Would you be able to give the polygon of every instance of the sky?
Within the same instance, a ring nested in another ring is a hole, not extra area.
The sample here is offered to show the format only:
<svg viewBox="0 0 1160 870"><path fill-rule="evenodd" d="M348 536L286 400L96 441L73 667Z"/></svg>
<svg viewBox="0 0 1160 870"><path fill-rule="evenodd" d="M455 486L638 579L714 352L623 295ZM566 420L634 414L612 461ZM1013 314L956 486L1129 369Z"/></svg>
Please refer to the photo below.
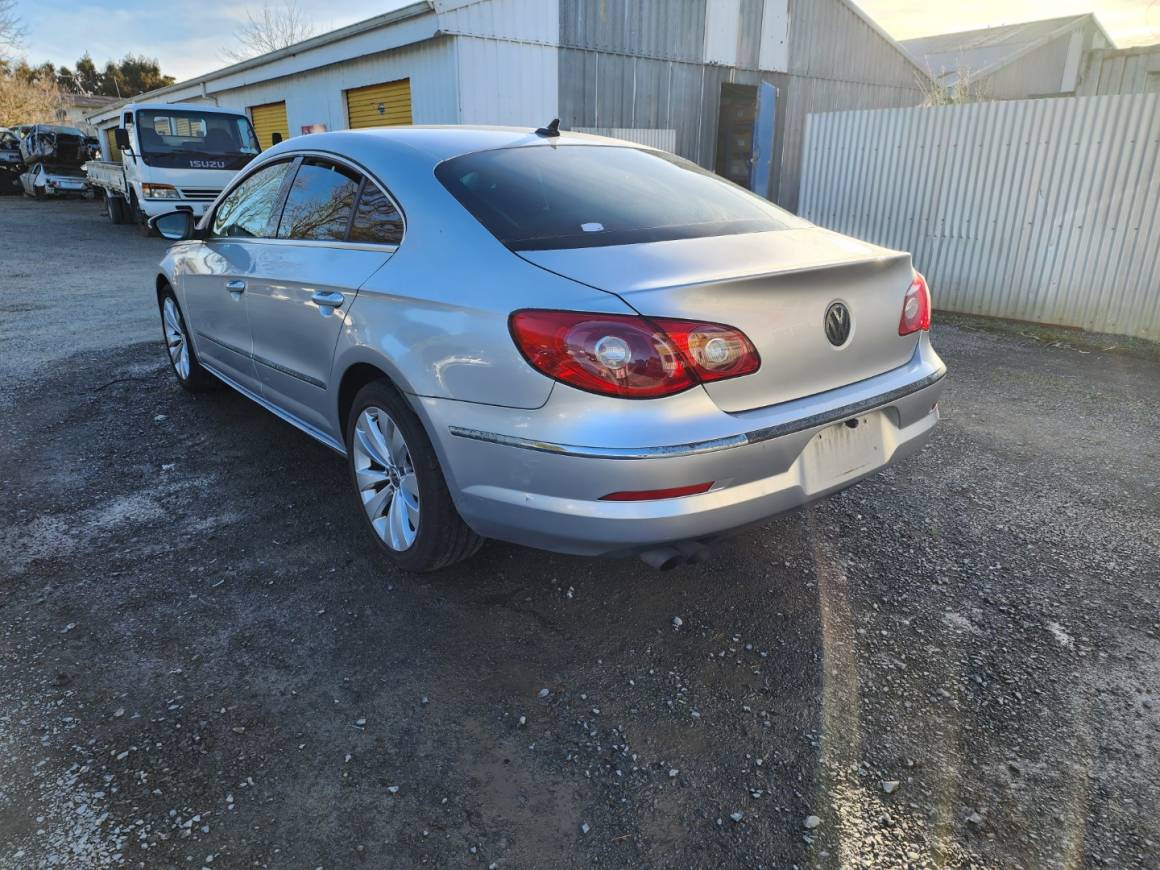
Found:
<svg viewBox="0 0 1160 870"><path fill-rule="evenodd" d="M227 65L220 53L250 9L261 9L261 3L241 0L17 0L17 10L28 30L23 51L30 62L71 66L87 50L98 65L131 52L159 58L163 72L184 79ZM857 0L864 10L897 39L1094 11L1118 47L1160 42L1160 0L910 0ZM302 0L301 6L311 14L320 32L343 26L406 4L406 0L346 0L339 4Z"/></svg>

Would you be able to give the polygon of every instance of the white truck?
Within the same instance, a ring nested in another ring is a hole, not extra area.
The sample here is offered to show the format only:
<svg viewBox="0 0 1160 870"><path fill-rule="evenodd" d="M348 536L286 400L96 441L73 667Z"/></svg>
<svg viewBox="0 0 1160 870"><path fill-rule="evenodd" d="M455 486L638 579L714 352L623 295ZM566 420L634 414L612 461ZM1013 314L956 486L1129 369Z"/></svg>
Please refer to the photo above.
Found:
<svg viewBox="0 0 1160 870"><path fill-rule="evenodd" d="M136 223L147 229L148 218L174 211L187 211L199 218L239 170L261 151L249 118L243 112L199 104L136 103L121 107L118 116L100 129L101 161L89 161L85 166L89 184L104 191L106 213L113 223Z"/></svg>

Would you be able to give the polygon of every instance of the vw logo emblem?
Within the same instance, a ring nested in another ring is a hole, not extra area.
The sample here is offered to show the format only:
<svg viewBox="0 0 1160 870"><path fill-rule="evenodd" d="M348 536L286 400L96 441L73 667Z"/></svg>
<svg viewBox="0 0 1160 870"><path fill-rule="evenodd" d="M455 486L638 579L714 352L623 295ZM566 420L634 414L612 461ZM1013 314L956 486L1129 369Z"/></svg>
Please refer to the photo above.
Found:
<svg viewBox="0 0 1160 870"><path fill-rule="evenodd" d="M849 310L843 302L834 301L826 310L824 321L824 330L828 340L834 347L840 347L846 343L850 336L852 325L852 320Z"/></svg>

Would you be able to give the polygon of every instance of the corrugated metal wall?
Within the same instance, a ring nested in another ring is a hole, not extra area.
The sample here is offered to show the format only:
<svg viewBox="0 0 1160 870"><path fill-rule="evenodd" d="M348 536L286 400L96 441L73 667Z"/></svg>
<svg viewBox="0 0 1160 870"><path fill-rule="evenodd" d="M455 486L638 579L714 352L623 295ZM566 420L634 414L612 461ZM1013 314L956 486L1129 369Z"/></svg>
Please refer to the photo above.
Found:
<svg viewBox="0 0 1160 870"><path fill-rule="evenodd" d="M1019 99L1058 94L1062 91L1064 74L1073 33L1069 32L1032 51L977 82L977 87L982 98L989 99Z"/></svg>
<svg viewBox="0 0 1160 870"><path fill-rule="evenodd" d="M558 115L558 50L552 46L516 41L460 36L456 38L459 85L459 108L458 123L514 125L535 128L546 124Z"/></svg>
<svg viewBox="0 0 1160 870"><path fill-rule="evenodd" d="M573 128L573 132L589 134L621 139L665 151L674 152L676 145L676 131L671 129L627 128L602 127L588 127L584 128Z"/></svg>
<svg viewBox="0 0 1160 870"><path fill-rule="evenodd" d="M1069 326L1160 340L1160 94L979 103L947 107L835 113L809 116L800 213L817 224L892 248L911 251L917 268L930 278L936 308Z"/></svg>
<svg viewBox="0 0 1160 870"><path fill-rule="evenodd" d="M559 68L559 115L565 128L659 128L676 130L675 152L708 168L715 164L721 85L727 82L754 85L766 79L780 88L771 197L791 209L797 206L802 141L808 112L915 105L924 99L919 83L922 73L905 54L844 0L788 0L790 72L758 71L764 16L773 13L767 0L558 0L560 37ZM724 57L733 43L737 65L704 62L705 52ZM736 24L721 17L731 13Z"/></svg>
<svg viewBox="0 0 1160 870"><path fill-rule="evenodd" d="M1095 51L1088 53L1080 85L1077 92L1081 95L1101 95L1160 92L1160 45L1134 49Z"/></svg>

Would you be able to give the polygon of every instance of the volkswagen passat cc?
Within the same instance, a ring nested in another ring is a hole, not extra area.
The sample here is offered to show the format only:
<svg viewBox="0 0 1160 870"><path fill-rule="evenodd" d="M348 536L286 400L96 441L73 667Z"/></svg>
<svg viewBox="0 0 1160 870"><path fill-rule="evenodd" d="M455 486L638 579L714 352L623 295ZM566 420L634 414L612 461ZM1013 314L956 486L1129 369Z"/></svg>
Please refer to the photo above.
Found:
<svg viewBox="0 0 1160 870"><path fill-rule="evenodd" d="M554 130L414 127L314 134L284 141L248 165L199 222L180 211L153 219L162 234L174 240L155 283L166 344L177 380L190 391L223 382L346 457L359 512L385 553L404 570L431 571L466 558L488 537L578 555L639 555L660 568L691 560L713 539L833 492L917 451L934 428L945 368L929 343L930 293L908 256L821 229L680 158L636 144Z"/></svg>

